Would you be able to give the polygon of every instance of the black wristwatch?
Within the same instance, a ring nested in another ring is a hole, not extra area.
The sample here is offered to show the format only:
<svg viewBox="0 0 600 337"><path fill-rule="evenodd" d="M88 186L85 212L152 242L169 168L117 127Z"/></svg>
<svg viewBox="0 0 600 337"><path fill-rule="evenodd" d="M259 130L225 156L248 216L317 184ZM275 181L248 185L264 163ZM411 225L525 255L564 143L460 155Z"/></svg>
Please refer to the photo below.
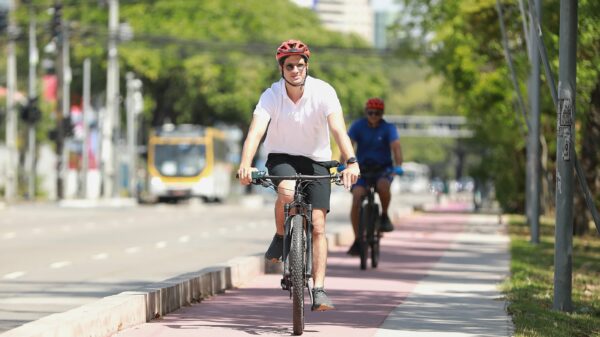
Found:
<svg viewBox="0 0 600 337"><path fill-rule="evenodd" d="M355 163L357 163L357 158L355 157L351 157L347 159L346 163L347 165Z"/></svg>

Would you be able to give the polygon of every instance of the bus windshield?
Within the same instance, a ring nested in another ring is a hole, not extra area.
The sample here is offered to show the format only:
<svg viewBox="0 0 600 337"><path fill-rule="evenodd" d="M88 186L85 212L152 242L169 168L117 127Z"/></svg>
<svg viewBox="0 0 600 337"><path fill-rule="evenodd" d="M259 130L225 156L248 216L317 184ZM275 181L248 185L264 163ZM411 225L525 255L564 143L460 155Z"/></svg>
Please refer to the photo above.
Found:
<svg viewBox="0 0 600 337"><path fill-rule="evenodd" d="M162 176L177 177L191 177L199 175L206 165L206 149L204 144L156 144L154 154L154 166Z"/></svg>

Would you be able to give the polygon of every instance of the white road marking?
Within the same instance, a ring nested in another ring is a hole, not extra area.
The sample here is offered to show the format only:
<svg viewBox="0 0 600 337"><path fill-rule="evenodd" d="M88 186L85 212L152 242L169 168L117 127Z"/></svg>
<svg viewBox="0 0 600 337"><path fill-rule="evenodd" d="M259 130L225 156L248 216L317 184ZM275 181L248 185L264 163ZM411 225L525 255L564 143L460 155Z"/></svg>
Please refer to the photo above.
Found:
<svg viewBox="0 0 600 337"><path fill-rule="evenodd" d="M209 233L205 231L206 232L202 232L201 235L202 238L207 238L209 237Z"/></svg>
<svg viewBox="0 0 600 337"><path fill-rule="evenodd" d="M249 222L248 225L249 228L256 228L256 223L254 222Z"/></svg>
<svg viewBox="0 0 600 337"><path fill-rule="evenodd" d="M71 226L69 225L65 225L61 226L61 229L65 232L70 232L71 230Z"/></svg>
<svg viewBox="0 0 600 337"><path fill-rule="evenodd" d="M165 248L167 246L167 242L165 241L160 241L155 244L155 247L159 249Z"/></svg>
<svg viewBox="0 0 600 337"><path fill-rule="evenodd" d="M244 229L242 225L236 225L235 230L235 231L239 231L238 232L243 230Z"/></svg>
<svg viewBox="0 0 600 337"><path fill-rule="evenodd" d="M95 260L102 260L107 259L109 255L108 254L103 252L104 253L99 253L94 255L93 254L91 258Z"/></svg>
<svg viewBox="0 0 600 337"><path fill-rule="evenodd" d="M129 254L133 254L138 252L142 249L140 247L136 246L132 247L130 247L126 249L125 248L125 252Z"/></svg>
<svg viewBox="0 0 600 337"><path fill-rule="evenodd" d="M22 271L17 271L15 272L14 272L7 274L3 276L3 279L11 280L16 279L26 274Z"/></svg>
<svg viewBox="0 0 600 337"><path fill-rule="evenodd" d="M43 233L43 229L38 227L35 227L37 228L32 229L33 234L38 235Z"/></svg>
<svg viewBox="0 0 600 337"><path fill-rule="evenodd" d="M219 228L218 232L220 233L218 234L225 235L228 231L228 229L226 228Z"/></svg>
<svg viewBox="0 0 600 337"><path fill-rule="evenodd" d="M185 235L180 237L179 237L178 241L181 243L185 243L189 242L190 238L190 236L189 235Z"/></svg>
<svg viewBox="0 0 600 337"><path fill-rule="evenodd" d="M50 268L57 269L65 267L72 264L71 263L70 261L57 261L59 262L55 262L51 264L50 263Z"/></svg>
<svg viewBox="0 0 600 337"><path fill-rule="evenodd" d="M12 239L16 237L16 233L14 232L8 232L3 235L3 239Z"/></svg>

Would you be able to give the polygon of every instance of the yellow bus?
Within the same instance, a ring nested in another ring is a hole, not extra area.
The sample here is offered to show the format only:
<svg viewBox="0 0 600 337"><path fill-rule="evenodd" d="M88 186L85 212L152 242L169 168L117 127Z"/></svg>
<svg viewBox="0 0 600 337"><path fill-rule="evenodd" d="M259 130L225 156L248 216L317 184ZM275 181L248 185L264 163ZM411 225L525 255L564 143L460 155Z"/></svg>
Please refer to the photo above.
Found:
<svg viewBox="0 0 600 337"><path fill-rule="evenodd" d="M234 165L230 160L231 156L229 143L225 132L216 128L185 124L176 126L172 124L166 124L151 133L148 142L148 193L151 198L160 201L176 201L193 197L197 197L207 201L221 201L228 196L231 188Z"/></svg>

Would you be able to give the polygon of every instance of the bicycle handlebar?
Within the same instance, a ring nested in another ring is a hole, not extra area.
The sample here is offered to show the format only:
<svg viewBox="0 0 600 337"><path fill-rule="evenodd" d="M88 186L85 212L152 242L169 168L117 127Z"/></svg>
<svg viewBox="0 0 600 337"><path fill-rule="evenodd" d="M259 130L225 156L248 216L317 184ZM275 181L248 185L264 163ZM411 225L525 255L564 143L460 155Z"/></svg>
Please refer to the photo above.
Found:
<svg viewBox="0 0 600 337"><path fill-rule="evenodd" d="M287 176L276 176L270 175L265 171L254 171L250 174L253 180L258 179L269 179L292 180L310 180L327 179L331 179L337 177L341 175L338 173L326 175L304 175L300 174Z"/></svg>

